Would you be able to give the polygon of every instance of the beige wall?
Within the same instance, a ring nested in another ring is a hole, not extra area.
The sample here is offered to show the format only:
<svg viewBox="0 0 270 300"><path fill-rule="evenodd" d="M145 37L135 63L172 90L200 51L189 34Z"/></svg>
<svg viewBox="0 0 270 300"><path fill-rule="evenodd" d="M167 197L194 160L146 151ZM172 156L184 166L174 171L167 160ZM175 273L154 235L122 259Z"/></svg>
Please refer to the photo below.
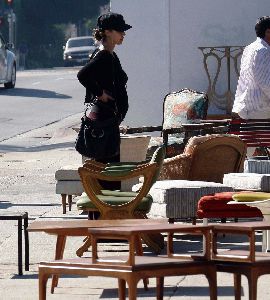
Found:
<svg viewBox="0 0 270 300"><path fill-rule="evenodd" d="M202 55L197 47L202 46L246 45L255 39L254 27L256 19L260 16L270 14L270 0L225 0L111 0L111 10L123 14L127 22L134 26L128 31L124 44L116 50L120 57L123 67L129 75L128 89L130 101L130 109L124 124L133 125L157 125L162 123L162 104L164 96L169 92L178 90L185 87L203 91L207 91L208 85L207 77L203 68ZM218 91L224 91L226 87L225 81L221 80L218 85ZM235 89L237 78L235 78L231 88ZM213 106L211 112L219 112Z"/></svg>

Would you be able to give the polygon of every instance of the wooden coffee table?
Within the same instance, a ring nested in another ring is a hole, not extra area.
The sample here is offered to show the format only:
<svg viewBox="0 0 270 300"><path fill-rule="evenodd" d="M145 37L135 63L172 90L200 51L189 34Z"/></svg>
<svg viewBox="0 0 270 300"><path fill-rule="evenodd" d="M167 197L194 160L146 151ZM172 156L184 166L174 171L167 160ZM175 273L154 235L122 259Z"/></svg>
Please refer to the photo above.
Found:
<svg viewBox="0 0 270 300"><path fill-rule="evenodd" d="M66 241L67 236L89 236L89 228L106 228L114 226L128 227L136 225L141 225L141 226L149 224L155 225L160 224L165 224L168 222L167 219L123 219L121 220L66 220L48 221L50 220L42 221L35 221L29 225L27 230L30 232L44 232L48 234L54 235L58 236L57 237L55 252L55 261L63 258ZM53 276L52 282L51 293L53 293L55 288L58 283L58 276ZM137 250L138 255L142 254L142 249L139 247L140 243Z"/></svg>

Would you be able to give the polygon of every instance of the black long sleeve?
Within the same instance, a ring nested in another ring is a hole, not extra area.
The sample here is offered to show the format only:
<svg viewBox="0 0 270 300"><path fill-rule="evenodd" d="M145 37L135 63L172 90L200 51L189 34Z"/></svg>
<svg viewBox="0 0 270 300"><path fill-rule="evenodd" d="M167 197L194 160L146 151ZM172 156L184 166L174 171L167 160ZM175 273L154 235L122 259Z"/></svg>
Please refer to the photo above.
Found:
<svg viewBox="0 0 270 300"><path fill-rule="evenodd" d="M111 54L108 50L101 50L79 71L77 76L79 81L86 89L86 97L85 102L91 102L97 96L101 96L104 90L110 93L116 100L116 103L118 110L120 122L124 119L128 109L128 97L126 89L126 85L128 78L126 74L123 70L119 59L115 53Z"/></svg>

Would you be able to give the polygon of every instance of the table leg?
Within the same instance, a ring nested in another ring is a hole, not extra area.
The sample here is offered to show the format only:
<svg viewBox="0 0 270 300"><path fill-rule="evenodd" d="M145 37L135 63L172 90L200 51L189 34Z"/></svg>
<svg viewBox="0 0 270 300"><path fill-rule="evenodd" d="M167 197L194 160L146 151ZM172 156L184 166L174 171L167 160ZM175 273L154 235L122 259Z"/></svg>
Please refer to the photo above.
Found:
<svg viewBox="0 0 270 300"><path fill-rule="evenodd" d="M264 232L263 230L262 241L262 251L265 252L270 252L270 232L269 230L265 230ZM269 222L270 222L270 215L264 215L264 221Z"/></svg>
<svg viewBox="0 0 270 300"><path fill-rule="evenodd" d="M27 229L28 227L28 216L26 216L26 218L24 220L24 229L25 245L25 270L28 271L29 271L29 237Z"/></svg>
<svg viewBox="0 0 270 300"><path fill-rule="evenodd" d="M23 275L22 266L22 220L20 217L18 220L18 265L19 275Z"/></svg>
<svg viewBox="0 0 270 300"><path fill-rule="evenodd" d="M66 242L66 236L58 235L57 238L56 247L55 256L55 260L58 260L63 258L63 255ZM55 287L57 287L58 283L59 276L57 275L53 275L52 278L51 293L55 293L54 292Z"/></svg>

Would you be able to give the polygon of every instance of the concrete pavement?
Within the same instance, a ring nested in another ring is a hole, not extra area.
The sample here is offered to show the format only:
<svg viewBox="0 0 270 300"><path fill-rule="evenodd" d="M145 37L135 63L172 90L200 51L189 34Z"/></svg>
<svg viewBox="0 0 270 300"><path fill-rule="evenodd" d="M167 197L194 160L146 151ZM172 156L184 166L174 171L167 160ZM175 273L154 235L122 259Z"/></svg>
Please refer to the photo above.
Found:
<svg viewBox="0 0 270 300"><path fill-rule="evenodd" d="M54 175L56 170L66 164L81 163L81 157L74 149L74 141L77 135L71 128L80 122L80 115L74 115L58 122L4 141L0 143L0 210L19 211L28 211L31 222L36 219L58 219L81 218L86 217L79 214L74 204L71 212L63 216L60 196L55 194L55 184ZM0 234L0 299L8 300L13 299L21 299L25 300L38 299L38 281L37 270L39 261L53 259L55 243L55 237L38 233L30 233L30 271L21 276L17 276L17 231L16 222L10 221L1 221ZM94 299L117 299L117 280L105 278L85 277L67 277L59 280L59 285L53 296L48 292L48 299ZM165 278L165 300L200 300L209 299L207 280L202 276L180 276ZM218 273L218 299L223 300L233 299L233 279L231 275ZM258 292L258 299L270 299L269 274L259 279ZM64 257L74 257L74 250L82 244L82 238L68 238ZM151 279L149 291L145 292L140 282L139 286L138 299L155 299L155 280ZM125 244L105 244L103 248L104 253L114 247L124 252L127 248ZM243 277L242 299L248 299L247 282ZM224 240L224 247L234 247L237 242L232 240ZM188 239L186 247L196 247L196 241ZM181 239L177 245L181 246Z"/></svg>

